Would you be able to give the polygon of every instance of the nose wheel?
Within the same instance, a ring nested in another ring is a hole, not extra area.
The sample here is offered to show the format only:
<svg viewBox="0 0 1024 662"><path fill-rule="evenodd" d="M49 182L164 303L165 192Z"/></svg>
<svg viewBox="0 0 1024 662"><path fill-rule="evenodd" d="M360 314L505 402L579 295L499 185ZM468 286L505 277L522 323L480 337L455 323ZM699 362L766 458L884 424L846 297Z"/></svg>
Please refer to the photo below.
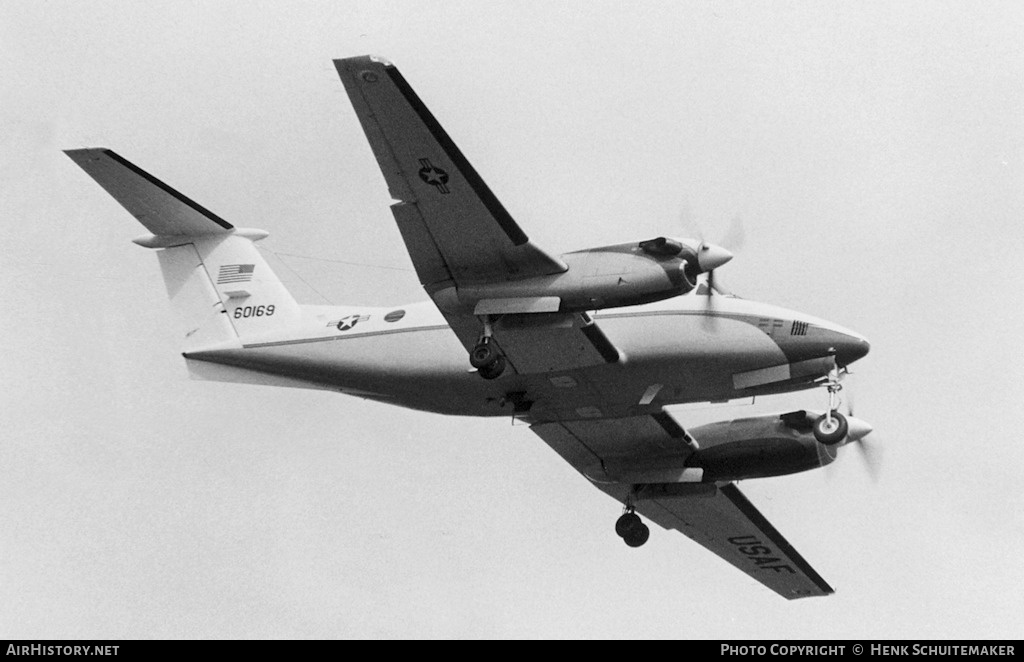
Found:
<svg viewBox="0 0 1024 662"><path fill-rule="evenodd" d="M650 535L650 530L635 513L632 508L627 507L626 511L618 519L615 524L615 531L625 542L630 547L639 547L646 543Z"/></svg>
<svg viewBox="0 0 1024 662"><path fill-rule="evenodd" d="M814 422L812 430L814 436L817 441L825 445L834 445L846 438L849 430L849 425L846 417L838 411L839 401L839 391L843 389L839 379L839 368L834 368L830 373L826 385L829 395L829 410Z"/></svg>
<svg viewBox="0 0 1024 662"><path fill-rule="evenodd" d="M817 418L813 426L813 433L817 441L825 445L835 445L844 439L848 433L848 422L845 416L837 411L831 411Z"/></svg>

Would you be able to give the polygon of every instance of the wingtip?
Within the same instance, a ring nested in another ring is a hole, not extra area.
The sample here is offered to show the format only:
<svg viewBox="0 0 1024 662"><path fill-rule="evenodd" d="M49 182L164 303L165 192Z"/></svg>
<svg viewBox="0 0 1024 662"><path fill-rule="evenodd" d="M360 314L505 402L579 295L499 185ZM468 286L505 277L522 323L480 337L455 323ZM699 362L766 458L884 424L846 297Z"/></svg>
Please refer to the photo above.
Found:
<svg viewBox="0 0 1024 662"><path fill-rule="evenodd" d="M379 56L364 55L332 60L346 90L351 94L364 83L375 83L391 71L397 69L387 59Z"/></svg>
<svg viewBox="0 0 1024 662"><path fill-rule="evenodd" d="M61 150L63 153L76 162L84 158L86 159L92 156L111 153L111 149L103 147L90 147L88 148L78 148Z"/></svg>
<svg viewBox="0 0 1024 662"><path fill-rule="evenodd" d="M377 63L387 67L394 67L393 63L389 58L378 55L368 54L364 55L342 58L333 59L334 64L339 67L349 64L353 64L360 63L364 65L370 63Z"/></svg>

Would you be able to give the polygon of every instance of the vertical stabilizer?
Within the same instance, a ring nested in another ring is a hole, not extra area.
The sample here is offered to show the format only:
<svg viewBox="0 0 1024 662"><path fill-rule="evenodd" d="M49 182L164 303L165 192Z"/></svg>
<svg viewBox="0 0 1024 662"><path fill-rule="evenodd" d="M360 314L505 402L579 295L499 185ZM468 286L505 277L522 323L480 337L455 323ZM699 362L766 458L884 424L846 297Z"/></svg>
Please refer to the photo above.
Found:
<svg viewBox="0 0 1024 662"><path fill-rule="evenodd" d="M134 240L139 245L157 249L165 284L173 306L181 319L185 352L239 345L241 340L276 335L298 323L300 307L266 262L253 243L267 236L263 231L237 228L108 149L82 149L65 152L153 234Z"/></svg>
<svg viewBox="0 0 1024 662"><path fill-rule="evenodd" d="M298 322L300 311L299 306L248 237L234 234L197 237L190 243L161 249L158 254L169 297L182 322L186 352L210 349L223 345L237 344L238 340L270 336L286 330Z"/></svg>

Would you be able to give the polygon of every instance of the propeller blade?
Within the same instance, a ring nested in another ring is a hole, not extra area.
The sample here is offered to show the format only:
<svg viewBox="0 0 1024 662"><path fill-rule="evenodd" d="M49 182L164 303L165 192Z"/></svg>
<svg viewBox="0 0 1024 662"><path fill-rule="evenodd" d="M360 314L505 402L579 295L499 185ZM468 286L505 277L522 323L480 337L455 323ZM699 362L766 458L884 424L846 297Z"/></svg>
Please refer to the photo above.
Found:
<svg viewBox="0 0 1024 662"><path fill-rule="evenodd" d="M733 259L733 253L725 247L726 244L738 248L744 243L745 235L741 218L738 214L732 220L724 242L720 244L711 243L706 240L703 231L694 220L691 208L688 200L684 200L681 205L679 216L680 225L689 230L695 230L699 241L697 248L696 264L690 267L695 267L696 275L702 273L706 274L705 281L697 286L695 294L707 296L703 325L713 332L717 327L716 318L712 311L714 304L713 295L718 294L729 294L716 287L714 273L716 269Z"/></svg>
<svg viewBox="0 0 1024 662"><path fill-rule="evenodd" d="M872 441L874 431L871 424L854 416L853 394L847 381L853 373L844 367L837 371L843 395L840 402L835 405L837 409L842 408L846 410L846 418L848 429L846 438L842 442L833 448L842 449L852 446L856 446L867 473L873 483L878 483L881 469L881 448ZM839 470L834 462L825 466L827 480L831 480ZM841 453L847 453L844 449Z"/></svg>
<svg viewBox="0 0 1024 662"><path fill-rule="evenodd" d="M876 443L871 441L872 437L868 436L855 442L867 472L873 483L879 483L881 468L881 459L882 447Z"/></svg>
<svg viewBox="0 0 1024 662"><path fill-rule="evenodd" d="M733 296L733 294L727 287L723 286L720 279L716 279L714 283L714 293L725 296Z"/></svg>
<svg viewBox="0 0 1024 662"><path fill-rule="evenodd" d="M703 320L703 325L708 331L713 332L717 330L717 319L714 313L715 302L714 301L715 288L714 281L714 270L707 271L705 284L706 288L706 299Z"/></svg>
<svg viewBox="0 0 1024 662"><path fill-rule="evenodd" d="M854 396L850 377L853 373L846 369L840 374L840 379L845 383L844 398L850 424L850 445L856 446L867 473L873 483L878 483L880 478L882 447L876 442L872 441L874 433L870 425L854 417Z"/></svg>
<svg viewBox="0 0 1024 662"><path fill-rule="evenodd" d="M727 230L721 241L721 245L733 252L739 252L745 244L746 238L744 223L741 216L737 214L733 217Z"/></svg>
<svg viewBox="0 0 1024 662"><path fill-rule="evenodd" d="M696 223L693 215L691 206L688 199L684 199L680 206L678 221L679 226L688 231L695 230L697 236L703 239L703 233Z"/></svg>

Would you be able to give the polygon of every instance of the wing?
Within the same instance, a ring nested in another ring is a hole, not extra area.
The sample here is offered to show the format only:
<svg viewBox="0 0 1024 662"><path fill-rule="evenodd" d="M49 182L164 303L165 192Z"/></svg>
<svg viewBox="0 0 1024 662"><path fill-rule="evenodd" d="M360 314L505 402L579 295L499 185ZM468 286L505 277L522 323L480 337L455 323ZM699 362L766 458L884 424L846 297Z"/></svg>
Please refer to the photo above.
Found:
<svg viewBox="0 0 1024 662"><path fill-rule="evenodd" d="M637 493L636 510L664 528L677 530L782 596L791 599L828 595L835 592L737 488L732 482L719 487L712 484L675 484L647 485Z"/></svg>
<svg viewBox="0 0 1024 662"><path fill-rule="evenodd" d="M535 247L396 68L380 59L366 56L335 60L335 64L393 197L397 201L391 208L422 285L432 297L453 287L509 282L525 278L563 273L567 268L562 261ZM473 349L481 335L483 325L477 315L503 313L494 330L494 339L510 365L510 371L521 374L542 373L618 362L620 353L586 314L558 312L558 297L530 300L522 310L489 310L483 302L473 314L445 312L447 307L439 304L448 322L467 350Z"/></svg>
<svg viewBox="0 0 1024 662"><path fill-rule="evenodd" d="M687 459L697 446L694 439L667 413L663 411L652 415L596 420L567 420L534 424L531 428L561 456L602 490L620 502L631 501L638 512L664 528L677 530L787 599L827 595L835 592L732 483L721 485L702 483L702 470L685 466Z"/></svg>
<svg viewBox="0 0 1024 662"><path fill-rule="evenodd" d="M431 292L446 286L498 282L563 272L566 264L535 247L395 67L379 59L364 56L334 61L337 69L387 183L392 198L399 201L391 207L422 284Z"/></svg>

